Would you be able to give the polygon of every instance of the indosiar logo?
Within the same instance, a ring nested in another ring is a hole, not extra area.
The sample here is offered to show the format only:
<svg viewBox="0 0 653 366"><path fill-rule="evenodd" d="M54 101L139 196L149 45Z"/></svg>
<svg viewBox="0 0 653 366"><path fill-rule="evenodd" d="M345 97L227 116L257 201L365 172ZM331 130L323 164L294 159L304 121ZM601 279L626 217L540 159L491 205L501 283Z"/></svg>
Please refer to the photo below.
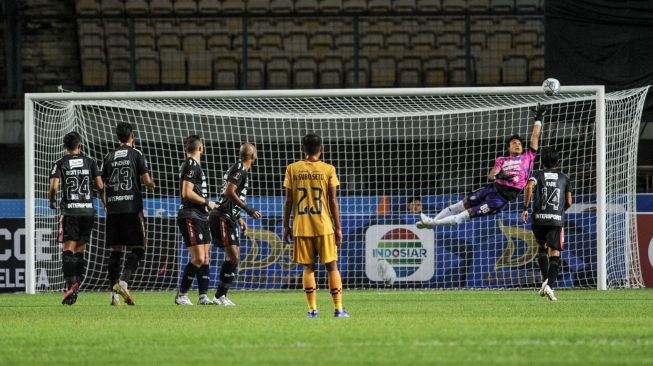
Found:
<svg viewBox="0 0 653 366"><path fill-rule="evenodd" d="M428 281L433 276L434 270L433 230L418 230L412 226L376 225L370 227L366 233L366 273L371 281L382 281L391 284L397 281Z"/></svg>

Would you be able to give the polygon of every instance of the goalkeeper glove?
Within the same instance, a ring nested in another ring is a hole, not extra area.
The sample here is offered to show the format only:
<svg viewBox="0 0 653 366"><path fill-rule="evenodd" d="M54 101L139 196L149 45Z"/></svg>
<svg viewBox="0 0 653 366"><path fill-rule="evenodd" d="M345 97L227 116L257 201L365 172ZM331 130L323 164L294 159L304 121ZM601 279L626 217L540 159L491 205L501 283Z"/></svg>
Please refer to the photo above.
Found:
<svg viewBox="0 0 653 366"><path fill-rule="evenodd" d="M50 201L49 202L49 208L54 210L57 209L57 204L56 200L52 200Z"/></svg>
<svg viewBox="0 0 653 366"><path fill-rule="evenodd" d="M514 181L514 178L517 176L512 175L508 175L503 171L501 171L495 175L495 179L500 179L506 181Z"/></svg>
<svg viewBox="0 0 653 366"><path fill-rule="evenodd" d="M532 108L531 111L533 112L534 116L533 115L534 121L542 121L545 114L549 111L550 107L550 106L546 105L542 105L538 102L537 106Z"/></svg>

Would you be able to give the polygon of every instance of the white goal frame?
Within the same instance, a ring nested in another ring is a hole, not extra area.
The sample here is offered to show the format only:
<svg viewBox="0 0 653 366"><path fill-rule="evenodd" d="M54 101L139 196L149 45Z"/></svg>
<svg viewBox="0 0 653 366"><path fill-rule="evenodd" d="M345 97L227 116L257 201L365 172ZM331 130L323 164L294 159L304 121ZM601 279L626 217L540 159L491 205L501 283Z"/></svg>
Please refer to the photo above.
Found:
<svg viewBox="0 0 653 366"><path fill-rule="evenodd" d="M25 128L24 132L25 152L25 217L26 245L25 292L31 294L36 294L35 251L35 186L34 105L34 101L91 100L109 99L120 100L147 99L175 99L266 98L319 97L352 97L435 96L517 94L541 94L543 89L539 86L528 87L466 87L444 88L404 88L382 89L327 89L293 90L221 91L172 91L140 92L92 92L70 93L25 93ZM606 118L605 87L601 85L589 85L587 86L564 86L562 93L581 93L594 94L596 99L596 159L597 247L597 290L607 290L606 241L607 230L606 219L607 196L606 191Z"/></svg>

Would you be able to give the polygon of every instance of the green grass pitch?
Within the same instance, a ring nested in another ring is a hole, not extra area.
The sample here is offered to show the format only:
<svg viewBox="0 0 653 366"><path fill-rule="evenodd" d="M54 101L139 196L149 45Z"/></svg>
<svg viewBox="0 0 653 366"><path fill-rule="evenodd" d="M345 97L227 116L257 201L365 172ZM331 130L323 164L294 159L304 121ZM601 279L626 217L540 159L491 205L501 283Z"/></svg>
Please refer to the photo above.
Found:
<svg viewBox="0 0 653 366"><path fill-rule="evenodd" d="M82 293L74 306L60 305L61 294L21 295L0 295L0 365L47 364L120 365L325 365L402 365L469 364L590 365L613 364L620 365L653 364L653 290L557 291L559 302L550 302L531 291L344 291L344 303L352 315L350 319L334 319L328 291L320 290L317 295L321 312L319 319L307 319L303 292L259 292L231 291L236 307L199 306L183 307L174 305L172 292L135 292L136 306L110 307L108 293Z"/></svg>

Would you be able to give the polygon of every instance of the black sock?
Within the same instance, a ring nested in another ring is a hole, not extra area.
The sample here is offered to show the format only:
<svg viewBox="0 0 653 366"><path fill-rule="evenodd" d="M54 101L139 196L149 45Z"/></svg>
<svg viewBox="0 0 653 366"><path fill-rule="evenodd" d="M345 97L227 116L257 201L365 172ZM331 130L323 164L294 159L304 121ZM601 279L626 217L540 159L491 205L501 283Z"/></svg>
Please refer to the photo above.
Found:
<svg viewBox="0 0 653 366"><path fill-rule="evenodd" d="M189 261L185 268L182 279L180 289L179 288L180 293L187 293L192 285L194 279L200 267L198 267Z"/></svg>
<svg viewBox="0 0 653 366"><path fill-rule="evenodd" d="M548 250L545 248L540 247L538 251L538 257L537 255L538 265L539 267L541 272L542 282L546 280L548 275L549 267L549 263Z"/></svg>
<svg viewBox="0 0 653 366"><path fill-rule="evenodd" d="M235 264L229 261L225 261L222 266L220 273L220 278L218 286L215 297L219 298L224 295L226 295L232 282L233 282L237 274L237 270L238 264Z"/></svg>
<svg viewBox="0 0 653 366"><path fill-rule="evenodd" d="M132 249L132 250L126 257L125 266L121 278L122 281L129 282L132 276L138 268L139 264L142 259L144 255L144 248L137 247Z"/></svg>
<svg viewBox="0 0 653 366"><path fill-rule="evenodd" d="M83 281L84 272L85 266L85 262L84 258L83 253L79 252L74 254L75 258L75 271L76 281L80 283Z"/></svg>
<svg viewBox="0 0 653 366"><path fill-rule="evenodd" d="M197 271L198 289L199 295L206 295L208 292L210 276L210 266L207 264L200 266L198 273Z"/></svg>
<svg viewBox="0 0 653 366"><path fill-rule="evenodd" d="M559 270L561 262L561 260L559 256L551 256L549 259L548 280L549 278L548 285L553 288L555 284Z"/></svg>
<svg viewBox="0 0 653 366"><path fill-rule="evenodd" d="M121 263L122 251L111 251L110 254L108 266L108 275L109 285L111 289L119 280L121 269Z"/></svg>
<svg viewBox="0 0 653 366"><path fill-rule="evenodd" d="M62 252L62 268L64 279L66 283L66 288L70 288L70 287L75 280L75 259L74 255L72 251L67 250Z"/></svg>

